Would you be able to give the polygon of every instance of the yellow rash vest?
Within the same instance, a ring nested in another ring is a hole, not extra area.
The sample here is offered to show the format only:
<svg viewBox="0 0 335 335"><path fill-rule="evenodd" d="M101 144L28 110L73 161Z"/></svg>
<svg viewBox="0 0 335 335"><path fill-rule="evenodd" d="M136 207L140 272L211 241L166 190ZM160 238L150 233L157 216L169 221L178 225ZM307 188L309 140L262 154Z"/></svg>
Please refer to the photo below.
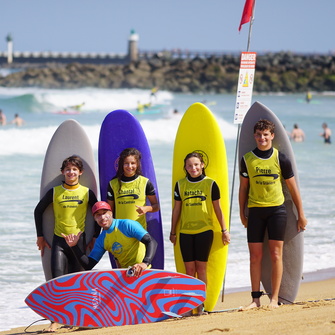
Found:
<svg viewBox="0 0 335 335"><path fill-rule="evenodd" d="M143 176L139 176L134 180L127 182L121 181L121 189L119 182L117 178L111 180L110 185L113 190L114 194L115 212L115 218L120 219L129 219L137 221L141 224L143 228L147 229L146 215L139 216L136 210L136 206L144 206L146 203L146 186L149 179Z"/></svg>
<svg viewBox="0 0 335 335"><path fill-rule="evenodd" d="M245 163L248 171L250 187L249 188L248 207L264 207L279 206L284 203L284 196L281 181L282 178L279 160L279 154L277 149L273 148L273 153L269 158L265 159L256 156L252 151L244 155Z"/></svg>
<svg viewBox="0 0 335 335"><path fill-rule="evenodd" d="M53 202L53 206L55 218L55 227L54 231L55 235L62 237L62 233L66 235L71 234L78 234L80 230L82 233L85 229L85 224L88 202L89 194L89 190L86 186L79 185L79 187L69 189L64 187L62 184L58 186L54 187Z"/></svg>
<svg viewBox="0 0 335 335"><path fill-rule="evenodd" d="M181 220L181 225L180 232L188 234L197 234L212 229L213 225L212 215L213 211L212 196L211 198L212 191L212 187L214 180L206 176L205 178L197 182L191 182L186 178L178 180L180 196L182 201Z"/></svg>

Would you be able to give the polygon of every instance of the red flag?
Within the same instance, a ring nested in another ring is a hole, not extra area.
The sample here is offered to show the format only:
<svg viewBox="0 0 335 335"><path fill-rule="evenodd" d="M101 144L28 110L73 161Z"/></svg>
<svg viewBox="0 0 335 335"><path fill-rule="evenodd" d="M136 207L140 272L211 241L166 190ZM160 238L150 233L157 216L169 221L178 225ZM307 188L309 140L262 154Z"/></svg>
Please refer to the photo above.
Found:
<svg viewBox="0 0 335 335"><path fill-rule="evenodd" d="M239 28L238 30L240 31L242 27L243 24L248 23L251 19L253 10L254 2L256 0L246 0L242 16Z"/></svg>

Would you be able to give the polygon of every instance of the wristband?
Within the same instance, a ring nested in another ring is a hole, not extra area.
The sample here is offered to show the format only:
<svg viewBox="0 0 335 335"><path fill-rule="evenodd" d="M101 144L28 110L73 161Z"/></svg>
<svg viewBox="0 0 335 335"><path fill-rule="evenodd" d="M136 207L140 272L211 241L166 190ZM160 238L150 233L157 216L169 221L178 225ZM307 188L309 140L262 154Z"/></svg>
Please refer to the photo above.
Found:
<svg viewBox="0 0 335 335"><path fill-rule="evenodd" d="M170 232L171 237L172 236L176 236L177 235Z"/></svg>
<svg viewBox="0 0 335 335"><path fill-rule="evenodd" d="M224 229L220 231L223 233L227 232L227 229Z"/></svg>

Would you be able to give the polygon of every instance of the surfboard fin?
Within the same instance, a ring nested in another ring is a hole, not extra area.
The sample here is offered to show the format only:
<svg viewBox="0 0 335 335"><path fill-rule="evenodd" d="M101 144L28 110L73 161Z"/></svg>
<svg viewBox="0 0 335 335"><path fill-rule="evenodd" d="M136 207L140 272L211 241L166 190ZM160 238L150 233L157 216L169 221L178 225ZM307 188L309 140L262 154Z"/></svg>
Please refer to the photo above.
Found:
<svg viewBox="0 0 335 335"><path fill-rule="evenodd" d="M175 278L181 278L177 276L166 276L168 277L164 277L157 279L160 281L169 280Z"/></svg>
<svg viewBox="0 0 335 335"><path fill-rule="evenodd" d="M162 313L168 316L173 317L182 318L182 316L173 312L169 311L162 311Z"/></svg>
<svg viewBox="0 0 335 335"><path fill-rule="evenodd" d="M199 297L203 295L199 294L198 294L194 292L184 292L180 294L186 296L191 296L198 297L199 295Z"/></svg>

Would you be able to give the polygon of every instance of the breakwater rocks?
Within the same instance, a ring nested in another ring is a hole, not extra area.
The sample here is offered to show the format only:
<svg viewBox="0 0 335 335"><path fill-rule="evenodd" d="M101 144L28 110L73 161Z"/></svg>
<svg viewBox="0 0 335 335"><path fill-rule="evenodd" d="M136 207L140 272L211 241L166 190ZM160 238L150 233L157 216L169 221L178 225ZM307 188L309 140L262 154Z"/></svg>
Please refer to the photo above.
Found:
<svg viewBox="0 0 335 335"><path fill-rule="evenodd" d="M17 87L70 88L92 87L103 88L133 88L150 89L156 86L163 90L168 90L174 92L201 92L236 93L240 61L240 55L224 55L205 58L196 57L192 59L170 59L166 57L155 56L149 59L144 59L125 65L112 64L108 65L80 64L76 63L66 64L55 63L34 65L27 64L23 65L15 65L22 70L0 78L0 87ZM255 92L305 92L309 90L320 92L325 91L335 91L335 55L301 55L284 53L270 53L257 56L254 87Z"/></svg>

